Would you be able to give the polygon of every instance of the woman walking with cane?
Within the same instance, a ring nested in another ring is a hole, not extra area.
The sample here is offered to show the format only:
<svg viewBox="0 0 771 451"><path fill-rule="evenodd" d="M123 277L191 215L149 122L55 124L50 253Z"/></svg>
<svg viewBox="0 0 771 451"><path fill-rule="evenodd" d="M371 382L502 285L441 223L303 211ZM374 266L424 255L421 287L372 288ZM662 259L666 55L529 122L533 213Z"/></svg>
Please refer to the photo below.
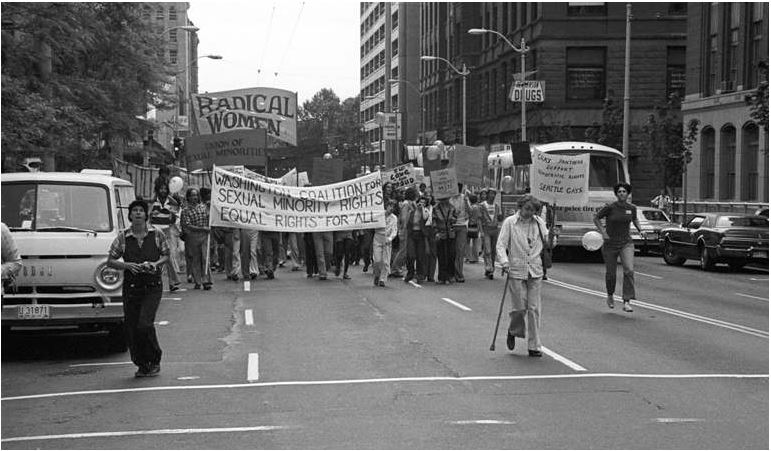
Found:
<svg viewBox="0 0 771 451"><path fill-rule="evenodd" d="M497 261L508 272L507 289L511 297L512 307L507 337L507 348L512 351L515 346L515 337L523 338L527 337L528 355L534 357L542 357L541 344L539 332L541 307L541 284L544 273L541 260L541 252L548 241L548 229L544 221L534 213L541 211L541 203L531 195L526 195L518 203L519 211L504 220L496 246Z"/></svg>

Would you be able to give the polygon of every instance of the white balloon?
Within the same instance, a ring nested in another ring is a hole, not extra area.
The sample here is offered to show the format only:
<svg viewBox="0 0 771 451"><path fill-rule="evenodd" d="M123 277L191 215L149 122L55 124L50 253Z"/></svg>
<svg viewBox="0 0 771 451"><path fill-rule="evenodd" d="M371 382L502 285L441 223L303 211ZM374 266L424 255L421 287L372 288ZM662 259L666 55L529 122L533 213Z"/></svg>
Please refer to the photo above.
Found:
<svg viewBox="0 0 771 451"><path fill-rule="evenodd" d="M514 192L515 184L513 178L508 175L503 178L503 179L501 183L501 189L504 193L509 194L513 193Z"/></svg>
<svg viewBox="0 0 771 451"><path fill-rule="evenodd" d="M602 247L603 243L603 237L599 232L595 231L589 231L584 234L581 240L583 246L586 250L590 251L594 251L598 250Z"/></svg>
<svg viewBox="0 0 771 451"><path fill-rule="evenodd" d="M169 184L169 191L172 193L176 193L181 191L183 187L184 183L183 179L179 176L175 176L170 179Z"/></svg>

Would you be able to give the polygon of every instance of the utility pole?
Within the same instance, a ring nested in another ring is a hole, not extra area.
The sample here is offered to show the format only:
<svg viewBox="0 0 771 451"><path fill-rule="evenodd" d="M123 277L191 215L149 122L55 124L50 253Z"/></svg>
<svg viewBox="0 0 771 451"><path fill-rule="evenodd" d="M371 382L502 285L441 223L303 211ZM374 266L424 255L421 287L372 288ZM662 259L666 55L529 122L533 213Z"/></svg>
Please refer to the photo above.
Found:
<svg viewBox="0 0 771 451"><path fill-rule="evenodd" d="M631 27L632 7L631 3L626 3L626 31L625 54L624 85L623 116L622 149L623 155L628 158L629 154L629 129L630 119L629 115L630 91L630 64L631 42Z"/></svg>
<svg viewBox="0 0 771 451"><path fill-rule="evenodd" d="M389 119L392 113L391 96L391 84L387 81L391 76L391 61L392 57L391 46L392 45L391 38L392 25L391 8L392 3L388 0L385 4L385 77L386 82L384 87L385 91L384 108L386 115ZM385 141L385 153L384 157L385 166L389 168L393 166L392 140Z"/></svg>

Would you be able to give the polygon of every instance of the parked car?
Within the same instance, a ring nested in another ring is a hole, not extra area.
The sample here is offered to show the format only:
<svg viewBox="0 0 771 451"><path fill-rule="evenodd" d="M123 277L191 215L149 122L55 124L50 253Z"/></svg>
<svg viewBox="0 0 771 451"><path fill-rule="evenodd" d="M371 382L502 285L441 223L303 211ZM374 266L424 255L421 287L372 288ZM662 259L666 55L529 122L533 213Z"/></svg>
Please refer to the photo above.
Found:
<svg viewBox="0 0 771 451"><path fill-rule="evenodd" d="M108 332L108 345L112 350L123 351L126 347L123 324L122 291L123 273L106 265L109 247L119 232L129 226L127 211L129 203L135 198L134 188L130 182L96 171L89 173L34 172L2 174L2 221L9 227L22 257L23 267L19 275L2 297L2 333Z"/></svg>
<svg viewBox="0 0 771 451"><path fill-rule="evenodd" d="M712 270L716 263L727 263L733 270L737 270L750 262L758 262L767 266L769 257L769 225L768 218L749 214L739 214L727 212L711 212L707 213L696 213L687 223L685 227L676 227L666 228L661 231L661 238L663 249L663 258L668 265L681 265L688 259L698 259L703 270Z"/></svg>
<svg viewBox="0 0 771 451"><path fill-rule="evenodd" d="M650 251L661 252L661 248L659 239L661 230L665 228L677 226L677 224L672 222L665 212L659 208L645 207L637 207L637 218L640 224L642 234L639 233L632 223L630 226L630 231L636 250L640 251L641 255L647 255Z"/></svg>
<svg viewBox="0 0 771 451"><path fill-rule="evenodd" d="M769 207L762 207L757 210L756 209L755 215L762 216L763 216L767 218L769 217Z"/></svg>

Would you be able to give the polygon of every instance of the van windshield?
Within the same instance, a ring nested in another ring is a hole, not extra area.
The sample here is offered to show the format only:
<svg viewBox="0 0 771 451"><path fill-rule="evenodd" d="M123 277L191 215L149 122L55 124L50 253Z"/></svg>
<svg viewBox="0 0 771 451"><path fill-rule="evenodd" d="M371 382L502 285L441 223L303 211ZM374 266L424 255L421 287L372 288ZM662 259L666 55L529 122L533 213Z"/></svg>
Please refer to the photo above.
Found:
<svg viewBox="0 0 771 451"><path fill-rule="evenodd" d="M112 225L107 188L103 186L68 184L24 182L22 183L4 183L2 187L2 220L11 230L39 230L43 229L62 232L82 230L89 230L97 232L107 232L112 230Z"/></svg>

